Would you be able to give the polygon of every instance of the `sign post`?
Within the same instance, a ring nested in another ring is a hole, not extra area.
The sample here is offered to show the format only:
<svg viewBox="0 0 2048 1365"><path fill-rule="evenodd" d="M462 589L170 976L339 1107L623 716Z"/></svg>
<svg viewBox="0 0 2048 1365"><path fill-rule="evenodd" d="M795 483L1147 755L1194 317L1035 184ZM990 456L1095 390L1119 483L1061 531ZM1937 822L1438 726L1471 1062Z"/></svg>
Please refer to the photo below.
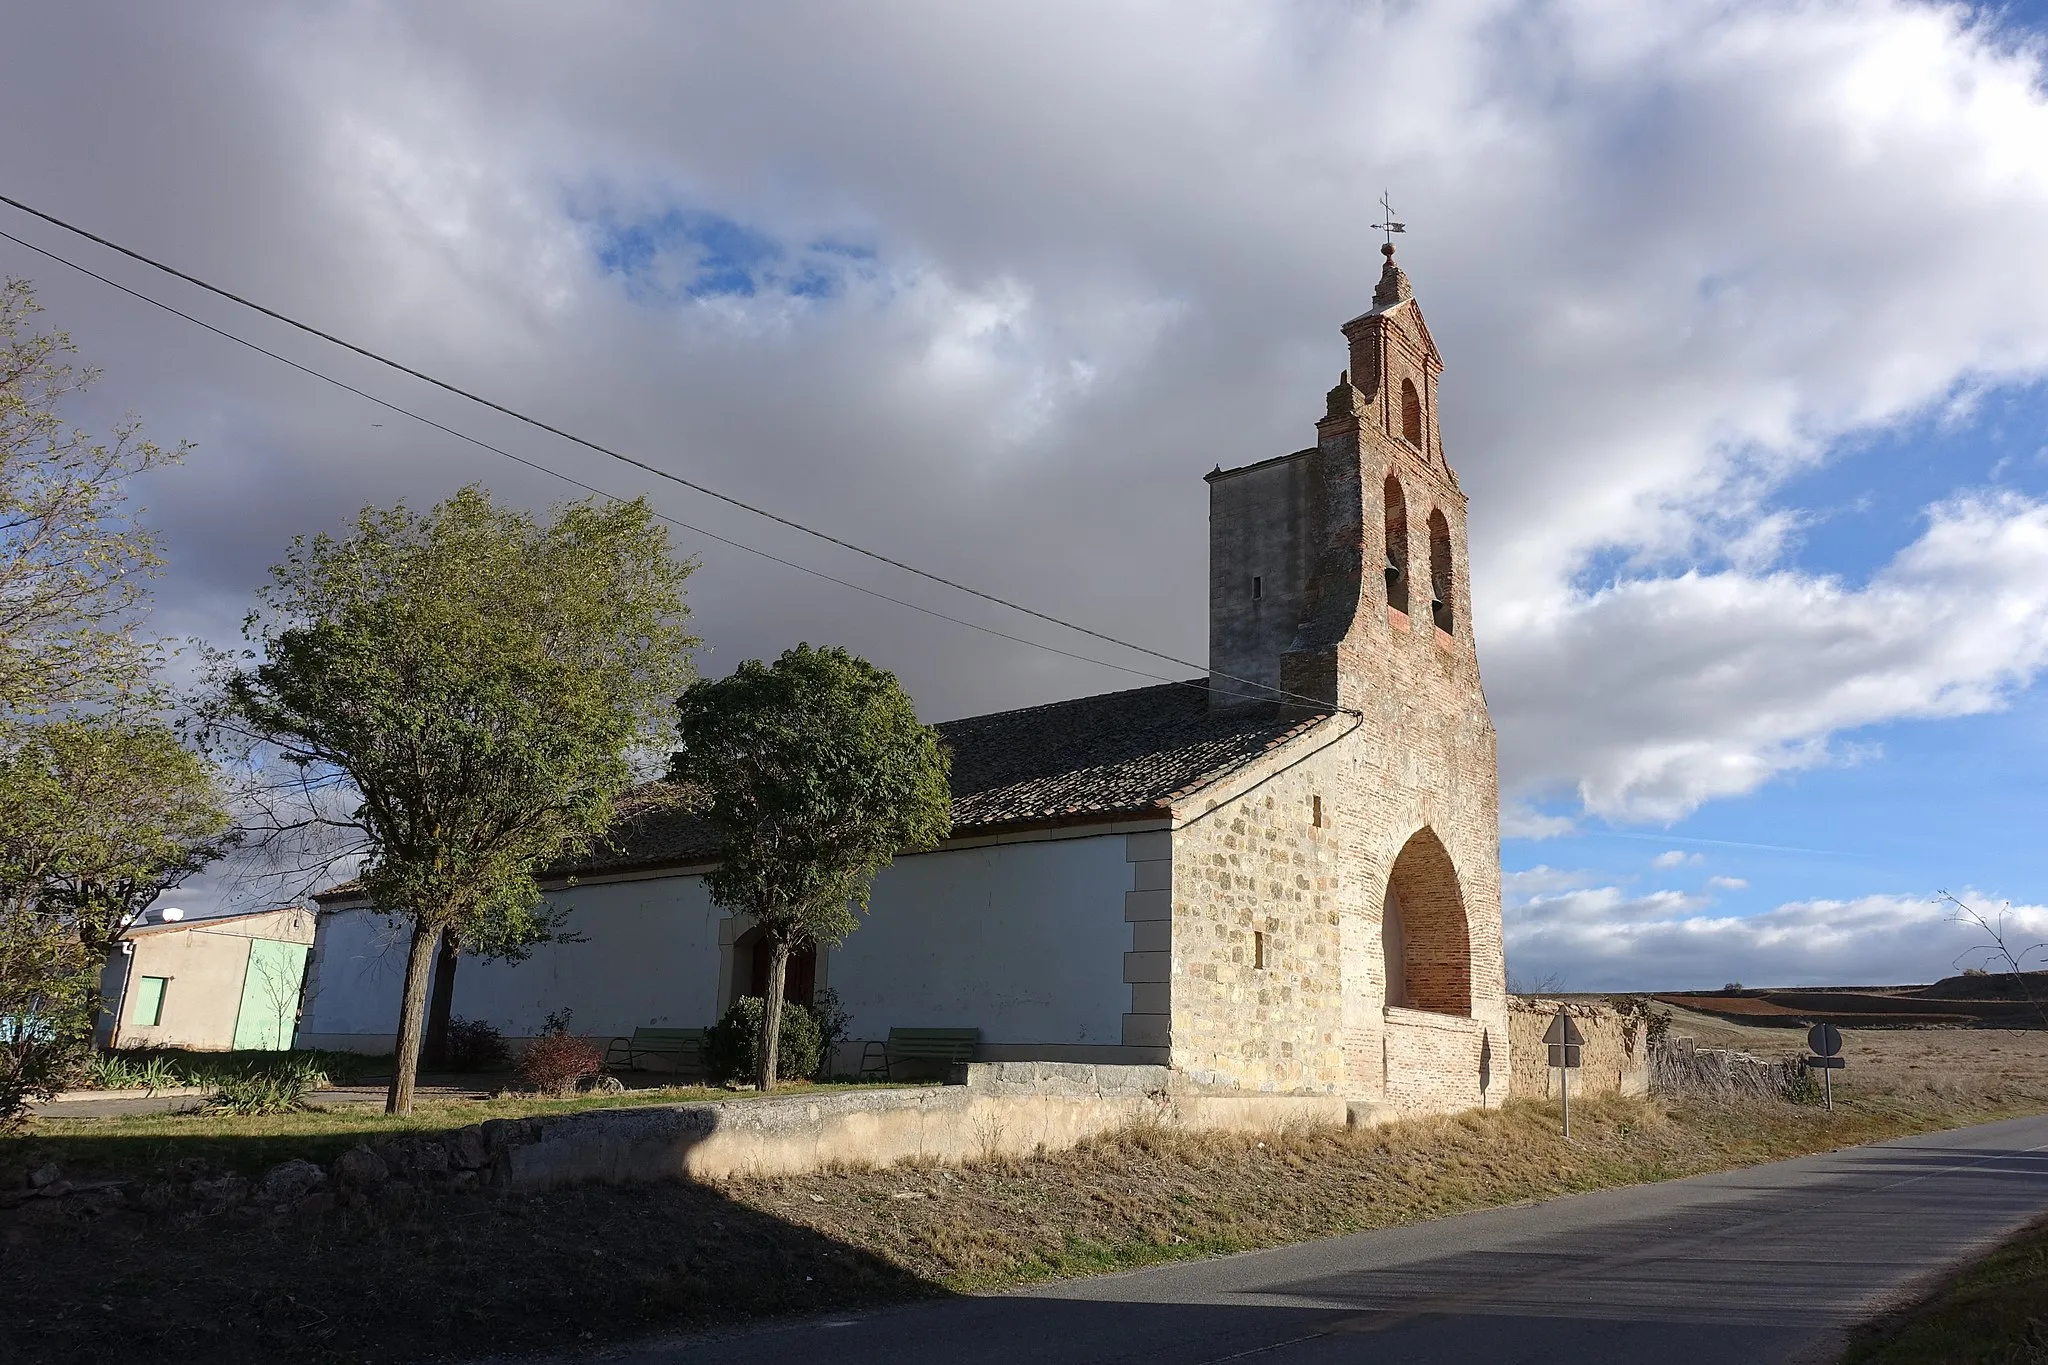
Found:
<svg viewBox="0 0 2048 1365"><path fill-rule="evenodd" d="M1810 1029L1807 1040L1813 1054L1803 1059L1807 1068L1823 1070L1825 1100L1827 1109L1832 1113L1832 1070L1845 1069L1846 1061L1841 1055L1842 1039L1839 1029L1834 1024L1820 1023Z"/></svg>
<svg viewBox="0 0 2048 1365"><path fill-rule="evenodd" d="M1563 1136L1569 1139L1569 1074L1581 1066L1583 1035L1561 1005L1558 1013L1544 1034L1549 1066L1559 1071L1562 1106Z"/></svg>

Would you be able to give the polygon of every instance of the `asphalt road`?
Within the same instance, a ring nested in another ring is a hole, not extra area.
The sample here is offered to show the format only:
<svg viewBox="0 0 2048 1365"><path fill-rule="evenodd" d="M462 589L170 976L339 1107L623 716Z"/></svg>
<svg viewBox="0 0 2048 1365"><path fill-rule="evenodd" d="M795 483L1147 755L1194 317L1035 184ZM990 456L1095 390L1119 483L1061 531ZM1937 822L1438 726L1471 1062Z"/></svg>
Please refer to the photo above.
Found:
<svg viewBox="0 0 2048 1365"><path fill-rule="evenodd" d="M1170 1365L1325 1365L1329 1362L1671 1365L1833 1360L1843 1329L1928 1276L1969 1257L2048 1209L2048 1116L1998 1123L1694 1179L1596 1193L1262 1252L1007 1293L777 1324L604 1354L630 1365L798 1365L919 1365L923 1362Z"/></svg>

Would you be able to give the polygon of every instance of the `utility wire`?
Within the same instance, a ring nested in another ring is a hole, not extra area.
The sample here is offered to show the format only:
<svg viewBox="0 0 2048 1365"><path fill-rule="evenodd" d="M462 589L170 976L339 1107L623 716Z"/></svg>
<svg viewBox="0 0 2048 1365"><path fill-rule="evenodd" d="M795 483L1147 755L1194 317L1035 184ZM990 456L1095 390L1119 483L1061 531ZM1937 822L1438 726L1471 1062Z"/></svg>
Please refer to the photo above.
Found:
<svg viewBox="0 0 2048 1365"><path fill-rule="evenodd" d="M669 483L675 483L690 490L726 503L744 512L748 512L782 526L820 540L824 540L829 544L835 544L853 553L889 566L923 579L927 579L944 587L949 587L955 591L962 591L972 598L980 598L985 602L990 602L1002 608L1009 608L1014 612L1021 612L1027 616L1033 616L1039 620L1060 626L1066 630L1074 630L1079 634L1084 634L1092 639L1097 639L1109 645L1115 645L1120 649L1125 649L1163 661L1198 671L1210 671L1214 677L1220 677L1226 681L1235 681L1235 684L1240 684L1246 688L1253 688L1254 692L1241 692L1241 694L1232 694L1244 698L1282 698L1296 702L1306 702L1312 706L1329 706L1329 702L1294 692L1285 692L1279 688L1269 688L1263 684L1259 684L1248 677L1236 677L1230 673L1215 673L1210 669L1204 669L1197 663L1191 663L1186 659L1181 659L1175 655L1168 655L1156 649L1148 649L1143 645L1134 645L1128 641L1123 641L1113 634L1105 634L1100 630L1093 630L1088 626L1083 626L1047 612L1042 612L1006 598L997 598L994 593L988 593L976 587L955 581L937 573L931 573L925 569L904 563L899 559L895 559L878 551L870 551L870 549L840 537L804 524L768 511L755 503L751 503L717 490L682 476L649 464L620 450L616 450L582 436L544 422L538 418L528 414L498 402L463 388L428 374L424 371L389 357L369 349L365 346L357 346L352 342L319 328L291 316L256 302L252 299L247 299L228 289L224 289L210 280L204 280L195 274L190 274L173 266L146 254L121 245L118 241L114 241L90 230L55 216L51 213L45 213L33 205L28 205L17 199L12 199L6 194L0 194L0 205L7 205L12 208L45 222L78 236L106 249L133 260L169 276L173 276L204 291L233 303L237 303L255 313L259 313L275 321L280 321L289 327L313 337L328 343L332 346L337 346L356 355L391 369L418 380L425 385L431 385L442 390L477 404L512 418L516 422L547 433L567 441L595 452L625 465L630 465L635 469L648 473L657 479L663 479ZM157 307L162 307L166 313L173 313L186 321L205 328L208 332L212 332L232 342L238 342L271 358L298 370L317 379L322 379L359 397L363 397L399 413L407 415L417 422L421 422L436 429L471 443L506 457L511 458L521 465L525 465L530 469L536 469L542 473L548 473L568 483L604 497L615 497L611 493L607 493L577 479L571 479L570 475L565 475L541 465L536 465L530 460L525 460L508 451L483 441L456 430L429 420L418 413L405 409L384 401L362 390L322 374L319 370L312 370L292 360L285 360L285 356L280 356L275 352L271 352L239 336L234 336L208 323L204 323L189 313L183 313L168 304L133 290L126 287L97 272L70 260L39 247L29 241L24 241L11 233L0 233L10 241L14 241L15 246L24 246L33 252L37 252L40 256L44 256L64 266L69 266L89 276L120 291L146 303L151 303ZM1103 667L1109 667L1125 673L1132 673L1138 677L1152 677L1158 681L1174 681L1174 684L1184 684L1184 686L1198 686L1198 684L1186 684L1186 679L1174 679L1174 677L1162 677L1157 673L1148 673L1142 669L1135 669L1114 663L1109 663L1103 659L1091 659L1085 655L1076 655L1064 649L1056 649L1051 645L1043 645L1037 641L1027 641L1020 636L1016 636L991 628L963 620L959 620L953 616L947 616L942 612L935 612L930 608L925 608L909 602L904 602L899 598L892 598L885 593L864 587L833 577L827 573L821 573L804 565L800 565L794 561L787 561L764 551L758 551L749 544L742 544L736 540L728 540L723 536L719 536L701 528L695 528L683 522L674 522L674 518L661 518L667 522L671 522L687 530L693 530L697 534L718 540L724 544L730 544L736 548L743 548L743 551L751 551L763 557L795 569L800 569L805 573L811 573L820 579L826 579L832 583L839 583L844 587L853 587L858 591L862 591L875 598L882 598L888 602L894 602L900 606L908 606L913 610L919 610L931 616L937 616L943 620L949 620L955 624L962 624L974 630L982 630L988 634L994 634L1007 641L1015 641L1021 645L1026 645L1061 655L1070 659L1078 659L1084 663L1097 663Z"/></svg>
<svg viewBox="0 0 2048 1365"><path fill-rule="evenodd" d="M524 457L279 354L109 278L51 251L0 229L0 238L68 267L126 295L160 309L213 334L397 414L612 502L627 501L619 495ZM651 508L654 517L676 527L866 595L1005 640L1058 654L1064 657L1177 686L1200 688L1200 683L1173 678L1066 650L970 621L832 575L803 564L707 530Z"/></svg>
<svg viewBox="0 0 2048 1365"><path fill-rule="evenodd" d="M14 198L0 195L4 204L149 267L381 365L594 452L807 535L951 589L1119 647L1189 669L1212 672L1198 664L1109 635L950 579L788 518L663 469L546 422L270 308ZM1238 695L1283 698L1326 708L1327 701L1266 686L1253 680L1215 672L1216 676L1258 690ZM73 263L46 251L40 253L68 265ZM1134 669L1122 669L1140 676L1157 677ZM27 245L9 234L8 240Z"/></svg>

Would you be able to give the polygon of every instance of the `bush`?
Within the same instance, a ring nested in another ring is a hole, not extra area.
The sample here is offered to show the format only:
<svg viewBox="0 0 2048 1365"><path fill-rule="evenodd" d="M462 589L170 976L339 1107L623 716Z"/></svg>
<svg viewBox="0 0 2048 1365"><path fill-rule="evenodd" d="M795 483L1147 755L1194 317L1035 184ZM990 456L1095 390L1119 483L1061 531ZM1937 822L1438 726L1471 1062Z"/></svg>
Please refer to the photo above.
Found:
<svg viewBox="0 0 2048 1365"><path fill-rule="evenodd" d="M602 1072L604 1048L592 1040L574 1035L558 1033L545 1033L531 1042L520 1058L516 1070L523 1083L544 1094L557 1095L568 1093L581 1081Z"/></svg>
<svg viewBox="0 0 2048 1365"><path fill-rule="evenodd" d="M716 1083L752 1079L756 1074L765 1003L761 997L745 997L735 1002L722 1018L707 1031L705 1050L706 1069ZM777 1049L777 1076L788 1079L809 1078L820 1068L822 1039L816 1020L803 1005L786 1001L783 1006Z"/></svg>
<svg viewBox="0 0 2048 1365"><path fill-rule="evenodd" d="M246 1115L280 1114L303 1109L306 1095L327 1085L328 1077L316 1062L306 1057L281 1054L281 1060L273 1065L220 1075L208 1107L214 1111Z"/></svg>
<svg viewBox="0 0 2048 1365"><path fill-rule="evenodd" d="M98 966L70 933L41 916L23 910L0 910L0 1133L22 1122L32 1101L50 1099L72 1080L89 1054L92 1025L90 1001Z"/></svg>
<svg viewBox="0 0 2048 1365"><path fill-rule="evenodd" d="M829 987L816 991L809 1011L820 1032L820 1059L815 1078L821 1080L826 1078L837 1050L850 1036L851 1013L846 1010L837 992Z"/></svg>
<svg viewBox="0 0 2048 1365"><path fill-rule="evenodd" d="M459 1071L483 1071L502 1065L511 1055L499 1030L487 1022L456 1017L449 1021L446 1043L446 1063L451 1069Z"/></svg>

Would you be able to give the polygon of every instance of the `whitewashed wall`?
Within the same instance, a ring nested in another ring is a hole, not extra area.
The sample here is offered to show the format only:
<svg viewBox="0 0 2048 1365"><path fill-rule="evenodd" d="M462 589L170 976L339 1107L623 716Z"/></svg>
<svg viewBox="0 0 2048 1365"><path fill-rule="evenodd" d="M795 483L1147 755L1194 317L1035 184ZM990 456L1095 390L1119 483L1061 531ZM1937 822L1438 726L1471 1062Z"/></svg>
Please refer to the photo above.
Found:
<svg viewBox="0 0 2048 1365"><path fill-rule="evenodd" d="M901 859L877 877L870 914L842 946L829 952L821 975L850 1009L855 1038L881 1038L892 1027L978 1026L988 1044L1117 1045L1131 994L1122 973L1131 933L1122 911L1131 876L1122 834L941 852ZM533 1036L549 1012L567 1006L577 1033L611 1036L645 1025L701 1026L720 1013L720 920L699 876L577 886L550 896L574 907L565 926L585 941L544 946L522 964L462 962L453 1013L490 1022L510 1038ZM301 1045L385 1050L391 1046L408 938L370 910L321 916L312 996L299 1035Z"/></svg>
<svg viewBox="0 0 2048 1365"><path fill-rule="evenodd" d="M882 1038L893 1027L980 1027L984 1044L1118 1044L1131 993L1123 978L1123 956L1131 941L1123 903L1132 882L1123 835L1116 835L939 852L899 860L879 875L873 890L871 915L829 957L825 974L852 1014L851 1032L857 1038Z"/></svg>
<svg viewBox="0 0 2048 1365"><path fill-rule="evenodd" d="M719 963L717 912L698 876L580 886L549 896L574 908L564 927L585 941L543 945L523 963L485 962L465 957L458 970L453 1013L490 1022L508 1037L533 1037L550 1011L568 1007L573 1032L607 1036L627 1034L639 1025L701 1026L716 1017ZM409 936L371 911L350 911L321 917L315 986L300 1032L302 1045L386 1049L392 1042Z"/></svg>

